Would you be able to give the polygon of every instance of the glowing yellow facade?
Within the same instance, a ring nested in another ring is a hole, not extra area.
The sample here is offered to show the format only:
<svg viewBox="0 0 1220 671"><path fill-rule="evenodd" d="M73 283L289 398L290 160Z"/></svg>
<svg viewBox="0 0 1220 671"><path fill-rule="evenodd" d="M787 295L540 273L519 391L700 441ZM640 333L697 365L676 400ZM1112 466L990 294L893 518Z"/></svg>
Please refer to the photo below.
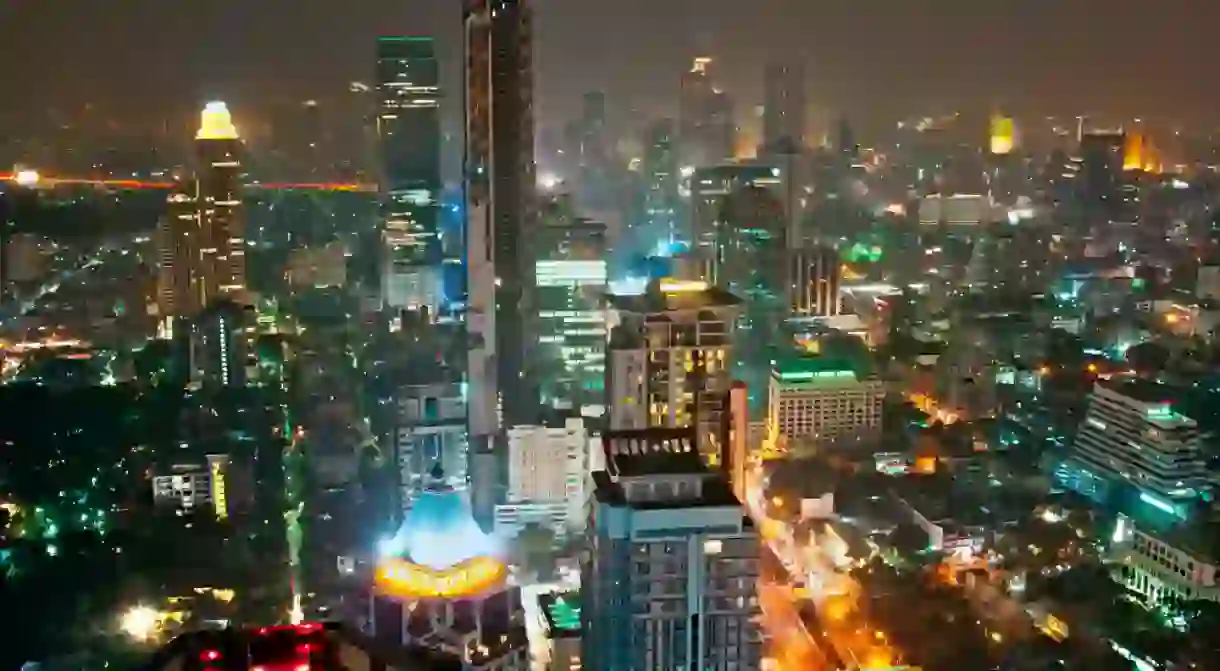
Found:
<svg viewBox="0 0 1220 671"><path fill-rule="evenodd" d="M1130 132L1126 134L1124 143L1123 166L1123 171L1141 171L1155 173L1161 172L1162 167L1159 153L1150 138L1141 133Z"/></svg>
<svg viewBox="0 0 1220 671"><path fill-rule="evenodd" d="M196 135L196 140L234 140L239 139L239 135L226 104L222 102L209 102L201 113L200 127Z"/></svg>
<svg viewBox="0 0 1220 671"><path fill-rule="evenodd" d="M990 153L997 155L1004 155L1009 153L1015 148L1015 121L1010 117L999 115L993 115L990 124Z"/></svg>
<svg viewBox="0 0 1220 671"><path fill-rule="evenodd" d="M472 597L501 588L507 575L505 564L500 560L482 555L442 570L436 570L401 559L384 560L377 569L374 589L379 595L401 599L441 598L446 599Z"/></svg>

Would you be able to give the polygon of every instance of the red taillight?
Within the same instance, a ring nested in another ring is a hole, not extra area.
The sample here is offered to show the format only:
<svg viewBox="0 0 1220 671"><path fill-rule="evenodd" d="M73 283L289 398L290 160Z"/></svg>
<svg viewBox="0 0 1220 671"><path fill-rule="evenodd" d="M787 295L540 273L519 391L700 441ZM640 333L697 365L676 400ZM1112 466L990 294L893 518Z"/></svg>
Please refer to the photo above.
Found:
<svg viewBox="0 0 1220 671"><path fill-rule="evenodd" d="M221 653L217 650L206 650L200 653L200 661L214 661L220 659Z"/></svg>
<svg viewBox="0 0 1220 671"><path fill-rule="evenodd" d="M317 623L304 623L296 625L297 632L311 632L319 630L321 627L321 625Z"/></svg>
<svg viewBox="0 0 1220 671"><path fill-rule="evenodd" d="M312 651L312 646L307 643L303 644L297 646L297 653L308 654Z"/></svg>
<svg viewBox="0 0 1220 671"><path fill-rule="evenodd" d="M307 663L303 664L299 664L295 667L294 671L310 671L310 665Z"/></svg>

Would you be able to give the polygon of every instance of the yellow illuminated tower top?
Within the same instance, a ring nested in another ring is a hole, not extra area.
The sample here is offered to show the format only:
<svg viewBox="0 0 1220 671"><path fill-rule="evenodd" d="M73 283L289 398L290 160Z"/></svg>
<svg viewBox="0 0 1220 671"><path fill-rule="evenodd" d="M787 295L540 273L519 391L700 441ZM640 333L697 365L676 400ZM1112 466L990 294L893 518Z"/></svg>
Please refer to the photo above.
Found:
<svg viewBox="0 0 1220 671"><path fill-rule="evenodd" d="M1004 155L1009 153L1015 148L1015 123L1012 118L1001 114L995 114L991 117L990 128L990 153L997 155Z"/></svg>
<svg viewBox="0 0 1220 671"><path fill-rule="evenodd" d="M239 139L238 132L232 121L231 115L225 103L217 101L207 103L200 116L200 127L196 135L196 140L234 140Z"/></svg>

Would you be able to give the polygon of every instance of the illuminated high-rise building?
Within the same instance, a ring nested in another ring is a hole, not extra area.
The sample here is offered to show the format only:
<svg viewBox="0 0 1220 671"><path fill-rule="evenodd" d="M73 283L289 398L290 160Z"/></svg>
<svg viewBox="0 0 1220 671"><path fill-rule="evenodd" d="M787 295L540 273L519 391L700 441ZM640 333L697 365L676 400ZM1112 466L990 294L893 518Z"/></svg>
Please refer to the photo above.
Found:
<svg viewBox="0 0 1220 671"><path fill-rule="evenodd" d="M157 242L160 249L158 277L158 307L163 318L173 319L191 318L210 305L225 298L246 302L246 244L244 216L241 199L242 178L241 161L242 143L224 102L210 102L203 109L195 141L195 169L193 177L180 181L170 194L167 210L158 227Z"/></svg>
<svg viewBox="0 0 1220 671"><path fill-rule="evenodd" d="M582 668L589 671L661 669L712 669L754 671L760 668L762 647L761 615L757 592L759 573L759 535L724 474L705 467L696 451L693 431L686 429L649 429L608 433L603 440L606 468L594 472L588 540L582 572Z"/></svg>
<svg viewBox="0 0 1220 671"><path fill-rule="evenodd" d="M805 72L801 63L773 63L766 66L764 74L763 154L797 154L803 150L806 101L805 90Z"/></svg>
<svg viewBox="0 0 1220 671"><path fill-rule="evenodd" d="M679 281L669 278L653 282L642 295L610 295L609 300L612 324L607 365L607 394L611 430L642 429L652 427L697 427L699 448L710 463L720 459L720 428L729 388L733 381L734 339L742 300L725 290L703 282Z"/></svg>
<svg viewBox="0 0 1220 671"><path fill-rule="evenodd" d="M442 187L440 161L440 95L438 66L431 37L379 37L377 44L378 131L381 171L384 253L382 272L382 301L388 308L429 308L434 314L442 298L442 253L439 235L439 201Z"/></svg>
<svg viewBox="0 0 1220 671"><path fill-rule="evenodd" d="M1078 191L1088 224L1103 224L1120 221L1126 218L1119 193L1122 180L1123 154L1126 141L1122 129L1112 130L1097 130L1080 133Z"/></svg>
<svg viewBox="0 0 1220 671"><path fill-rule="evenodd" d="M534 259L527 252L526 240L535 212L536 182L534 156L532 13L529 0L465 0L465 145L464 174L466 196L467 324L470 345L468 362L470 430L473 450L485 451L501 425L533 424L538 402L530 374L530 314L536 313L530 295L533 287Z"/></svg>
<svg viewBox="0 0 1220 671"><path fill-rule="evenodd" d="M246 301L246 252L245 219L241 200L242 174L241 161L242 143L224 102L212 102L205 105L195 143L197 162L195 200L199 219L198 268L195 280L199 307L206 307L222 297L230 297L240 301Z"/></svg>
<svg viewBox="0 0 1220 671"><path fill-rule="evenodd" d="M544 405L560 409L579 409L586 406L603 407L605 403L604 382L607 330L603 300L608 284L606 225L598 222L564 216L545 216L540 224L534 245L536 256L535 268L538 346L535 357L543 368L539 381L540 395Z"/></svg>
<svg viewBox="0 0 1220 671"><path fill-rule="evenodd" d="M494 671L526 671L529 667L529 650L519 587L508 584L504 547L476 525L463 494L446 484L444 474L437 468L430 483L393 537L381 542L374 581L370 625L375 638L388 644L419 646L460 658L463 669Z"/></svg>

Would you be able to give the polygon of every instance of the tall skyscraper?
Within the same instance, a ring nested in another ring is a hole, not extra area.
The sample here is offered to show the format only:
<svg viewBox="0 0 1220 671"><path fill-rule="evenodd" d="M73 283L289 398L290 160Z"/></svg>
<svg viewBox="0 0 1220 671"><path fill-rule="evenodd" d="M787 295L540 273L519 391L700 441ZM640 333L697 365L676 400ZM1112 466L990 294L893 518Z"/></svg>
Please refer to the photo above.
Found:
<svg viewBox="0 0 1220 671"><path fill-rule="evenodd" d="M713 59L706 57L696 57L693 62L691 69L682 75L679 103L678 156L681 165L698 167L718 163L734 156L735 128L733 118L732 102L727 94L716 86L712 73Z"/></svg>
<svg viewBox="0 0 1220 671"><path fill-rule="evenodd" d="M734 337L741 299L724 290L701 282L666 280L654 281L643 295L609 296L610 307L617 313L617 324L611 331L606 393L610 401L610 428L615 430L642 429L650 427L698 427L698 447L709 462L719 461L721 422L728 390L733 381Z"/></svg>
<svg viewBox="0 0 1220 671"><path fill-rule="evenodd" d="M693 430L685 429L650 429L610 433L604 438L606 469L594 472L587 559L582 569L582 666L588 671L609 671L617 669L732 669L756 671L761 663L760 609L757 594L760 538L723 474L706 469L695 450Z"/></svg>
<svg viewBox="0 0 1220 671"><path fill-rule="evenodd" d="M201 238L199 283L200 305L206 307L222 296L232 296L243 300L246 291L245 222L241 199L242 175L240 159L242 144L227 108L221 101L207 104L201 115L201 126L196 135L196 154L198 163L196 177L196 201L198 206Z"/></svg>
<svg viewBox="0 0 1220 671"><path fill-rule="evenodd" d="M534 269L526 238L534 216L536 187L534 154L532 22L529 0L467 0L465 8L466 146L464 164L468 284L467 325L469 333L469 410L472 450L486 450L501 424L532 424L538 401L529 375L530 327L527 317L532 311L530 300Z"/></svg>
<svg viewBox="0 0 1220 671"><path fill-rule="evenodd" d="M393 308L429 308L434 314L441 299L442 251L439 236L439 202L442 188L440 160L440 95L438 66L432 38L392 36L378 38L377 51L378 132L381 172L384 254L381 271L383 305Z"/></svg>
<svg viewBox="0 0 1220 671"><path fill-rule="evenodd" d="M765 66L764 77L763 154L798 154L803 149L806 100L805 92L804 69L800 63L775 63Z"/></svg>
<svg viewBox="0 0 1220 671"><path fill-rule="evenodd" d="M242 143L224 102L209 102L203 110L195 140L196 163L193 180L182 181L169 198L169 207L158 236L161 247L158 292L163 317L189 318L224 297L243 302L247 300L245 223L241 197L242 180L241 161Z"/></svg>

